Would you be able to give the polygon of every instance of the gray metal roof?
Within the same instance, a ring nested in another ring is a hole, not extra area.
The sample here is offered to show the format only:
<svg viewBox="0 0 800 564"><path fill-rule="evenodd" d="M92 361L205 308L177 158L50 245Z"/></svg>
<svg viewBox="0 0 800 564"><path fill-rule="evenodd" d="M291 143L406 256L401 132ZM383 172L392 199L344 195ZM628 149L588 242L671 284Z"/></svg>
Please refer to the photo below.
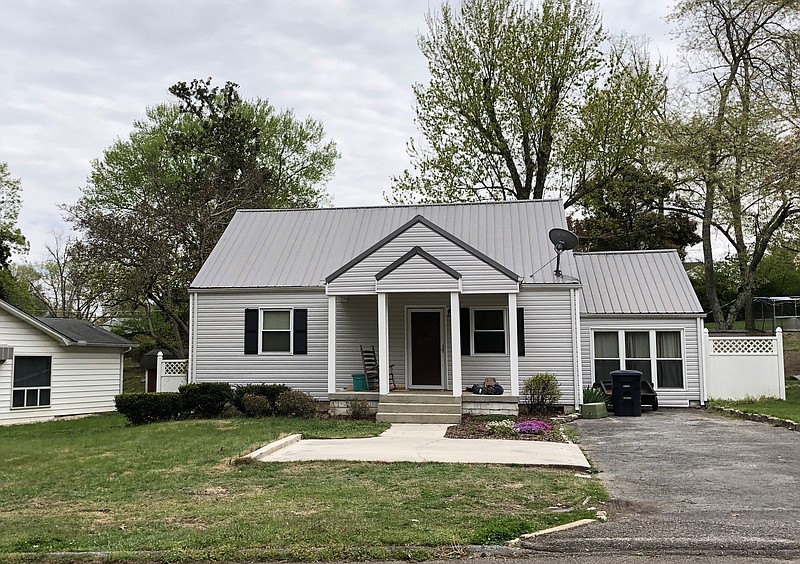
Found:
<svg viewBox="0 0 800 564"><path fill-rule="evenodd" d="M579 275L583 288L580 311L587 314L702 314L702 308L676 251L671 249L650 251L626 251L583 253L575 253Z"/></svg>
<svg viewBox="0 0 800 564"><path fill-rule="evenodd" d="M567 227L561 200L528 200L506 202L286 210L241 210L237 212L218 243L192 283L192 288L318 287L324 285L324 278L418 215L423 217L522 277L525 283L576 283L577 271L571 252L562 254L563 280L553 276L555 252L547 236L552 227Z"/></svg>
<svg viewBox="0 0 800 564"><path fill-rule="evenodd" d="M88 346L120 347L125 348L139 346L133 342L102 328L98 327L87 321L75 319L37 317L36 319L75 343L85 344Z"/></svg>

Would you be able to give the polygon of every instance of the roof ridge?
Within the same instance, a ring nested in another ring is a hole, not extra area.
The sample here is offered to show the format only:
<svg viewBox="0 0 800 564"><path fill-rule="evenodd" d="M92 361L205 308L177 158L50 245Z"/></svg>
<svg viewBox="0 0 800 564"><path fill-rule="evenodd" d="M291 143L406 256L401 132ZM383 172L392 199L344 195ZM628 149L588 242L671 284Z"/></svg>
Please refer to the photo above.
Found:
<svg viewBox="0 0 800 564"><path fill-rule="evenodd" d="M297 212L305 211L309 212L351 210L386 209L392 209L422 207L470 206L491 205L515 205L537 203L561 203L564 201L560 198L544 198L540 199L515 200L493 201L465 202L429 203L403 204L372 205L356 206L340 206L309 208L251 208L238 209L236 213L257 213L280 212L296 211Z"/></svg>
<svg viewBox="0 0 800 564"><path fill-rule="evenodd" d="M651 254L660 253L677 253L677 249L647 249L643 250L628 250L606 251L577 251L573 253L576 255L595 255L618 254L638 254L653 253Z"/></svg>

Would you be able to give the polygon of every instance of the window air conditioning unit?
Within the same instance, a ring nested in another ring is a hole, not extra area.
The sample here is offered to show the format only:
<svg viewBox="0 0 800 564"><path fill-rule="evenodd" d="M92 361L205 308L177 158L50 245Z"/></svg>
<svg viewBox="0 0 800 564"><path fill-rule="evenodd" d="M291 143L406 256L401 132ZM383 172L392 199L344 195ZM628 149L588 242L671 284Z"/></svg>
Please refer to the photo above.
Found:
<svg viewBox="0 0 800 564"><path fill-rule="evenodd" d="M0 363L2 363L13 358L13 350L14 350L12 346L4 345L0 345Z"/></svg>

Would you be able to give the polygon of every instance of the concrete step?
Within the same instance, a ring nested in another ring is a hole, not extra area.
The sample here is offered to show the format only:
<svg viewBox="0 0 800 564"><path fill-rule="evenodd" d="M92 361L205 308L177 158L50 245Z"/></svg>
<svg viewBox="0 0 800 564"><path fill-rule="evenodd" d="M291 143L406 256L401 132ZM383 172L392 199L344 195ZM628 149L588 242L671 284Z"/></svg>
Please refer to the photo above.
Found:
<svg viewBox="0 0 800 564"><path fill-rule="evenodd" d="M378 422L403 423L430 424L458 424L461 420L461 414L421 413L385 413L379 412L376 417Z"/></svg>
<svg viewBox="0 0 800 564"><path fill-rule="evenodd" d="M434 404L412 403L389 403L381 401L378 408L379 413L432 413L443 414L460 415L462 411L461 404Z"/></svg>
<svg viewBox="0 0 800 564"><path fill-rule="evenodd" d="M380 395L380 403L422 404L437 405L461 405L461 397L455 397L450 394L424 394L402 393L393 392L387 395Z"/></svg>

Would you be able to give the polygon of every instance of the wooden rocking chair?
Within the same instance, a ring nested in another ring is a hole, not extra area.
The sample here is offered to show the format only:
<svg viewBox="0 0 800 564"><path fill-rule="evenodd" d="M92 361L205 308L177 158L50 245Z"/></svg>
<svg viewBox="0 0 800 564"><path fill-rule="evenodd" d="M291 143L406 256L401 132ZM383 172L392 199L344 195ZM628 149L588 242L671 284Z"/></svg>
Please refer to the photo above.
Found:
<svg viewBox="0 0 800 564"><path fill-rule="evenodd" d="M378 388L379 374L379 368L377 356L373 345L370 345L368 349L360 344L361 355L363 368L367 381L367 387L372 390ZM395 382L393 372L394 365L389 365L389 377L390 389L395 389Z"/></svg>

